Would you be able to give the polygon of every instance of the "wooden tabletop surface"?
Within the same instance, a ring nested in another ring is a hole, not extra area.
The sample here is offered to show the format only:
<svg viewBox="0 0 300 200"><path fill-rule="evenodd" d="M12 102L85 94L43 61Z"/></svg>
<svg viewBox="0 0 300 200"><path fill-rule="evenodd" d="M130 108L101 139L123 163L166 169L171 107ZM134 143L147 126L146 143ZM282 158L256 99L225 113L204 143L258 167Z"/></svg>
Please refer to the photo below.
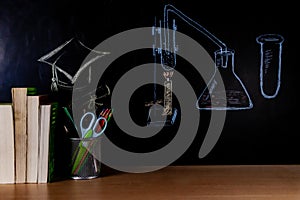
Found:
<svg viewBox="0 0 300 200"><path fill-rule="evenodd" d="M300 165L229 165L205 166L170 166L156 171L145 173L134 173L114 172L98 178L90 180L66 180L45 184L22 184L0 185L0 199L30 199L43 200L48 199L63 200L70 199L74 200L79 199L89 200L94 199L109 200L113 199L120 200L159 200L163 199L182 200L190 199L219 200L234 200L238 199L245 200L300 200Z"/></svg>

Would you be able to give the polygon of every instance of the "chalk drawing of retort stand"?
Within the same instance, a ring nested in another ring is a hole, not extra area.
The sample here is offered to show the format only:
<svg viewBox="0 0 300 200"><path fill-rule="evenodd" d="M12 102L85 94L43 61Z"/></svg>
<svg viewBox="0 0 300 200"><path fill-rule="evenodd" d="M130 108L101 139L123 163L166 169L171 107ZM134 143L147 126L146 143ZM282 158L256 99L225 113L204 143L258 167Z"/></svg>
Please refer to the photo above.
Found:
<svg viewBox="0 0 300 200"><path fill-rule="evenodd" d="M169 19L169 13L173 13L186 23L191 27L203 35L219 48L214 53L215 66L214 66L214 72L211 79L208 83L206 87L201 93L196 103L196 107L201 110L241 110L253 108L253 103L244 85L241 80L235 72L234 59L234 50L227 48L226 44L198 23L190 18L172 5L169 4L164 7L164 16L163 25L165 32L161 33L160 29L161 25L157 30L157 34L159 35L160 43L159 41L160 46L154 50L154 56L156 55L155 50L160 56L160 62L165 71L172 70L176 65L176 53L178 48L175 42L175 35L177 28L175 23L175 19ZM217 87L222 83L215 76L217 70L220 72L225 86L225 91ZM173 30L171 34L169 32L169 21L173 21L172 30Z"/></svg>

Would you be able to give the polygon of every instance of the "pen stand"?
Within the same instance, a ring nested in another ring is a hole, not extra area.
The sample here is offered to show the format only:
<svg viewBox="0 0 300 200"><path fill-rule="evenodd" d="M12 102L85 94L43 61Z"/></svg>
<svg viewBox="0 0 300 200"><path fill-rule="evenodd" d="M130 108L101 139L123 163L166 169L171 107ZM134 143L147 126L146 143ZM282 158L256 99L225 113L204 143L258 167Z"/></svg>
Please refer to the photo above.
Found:
<svg viewBox="0 0 300 200"><path fill-rule="evenodd" d="M96 178L100 176L101 166L101 162L99 161L101 150L100 145L101 137L93 137L91 138L70 138L71 146L71 153L70 174L70 178L78 180L85 179L91 179Z"/></svg>

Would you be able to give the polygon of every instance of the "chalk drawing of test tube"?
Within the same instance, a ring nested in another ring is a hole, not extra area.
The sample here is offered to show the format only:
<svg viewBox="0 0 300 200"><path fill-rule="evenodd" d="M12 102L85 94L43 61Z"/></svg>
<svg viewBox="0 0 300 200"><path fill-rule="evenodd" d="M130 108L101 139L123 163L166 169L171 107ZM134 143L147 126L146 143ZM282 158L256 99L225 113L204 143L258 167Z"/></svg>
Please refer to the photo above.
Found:
<svg viewBox="0 0 300 200"><path fill-rule="evenodd" d="M276 97L279 91L281 82L281 64L282 48L282 44L284 39L281 35L277 34L262 34L256 38L257 43L260 44L260 86L261 94L266 98L270 99Z"/></svg>

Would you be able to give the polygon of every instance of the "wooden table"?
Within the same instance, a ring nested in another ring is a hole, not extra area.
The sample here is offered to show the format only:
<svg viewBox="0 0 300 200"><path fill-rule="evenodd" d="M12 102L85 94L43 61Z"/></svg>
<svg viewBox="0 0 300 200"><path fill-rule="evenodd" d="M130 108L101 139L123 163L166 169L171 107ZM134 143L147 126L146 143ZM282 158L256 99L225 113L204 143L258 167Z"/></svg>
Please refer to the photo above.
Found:
<svg viewBox="0 0 300 200"><path fill-rule="evenodd" d="M237 200L235 199L248 200L252 199L259 200L300 200L300 165L227 165L223 166L170 166L154 172L136 174L132 173L115 172L92 180L65 180L57 182L45 184L26 184L0 185L0 199L32 199L43 200L48 199L63 200L70 199L74 200L78 199L83 200L99 199L104 200L109 199L124 200L128 199L133 200L155 200L168 199L177 200L194 199L209 200L216 199Z"/></svg>

